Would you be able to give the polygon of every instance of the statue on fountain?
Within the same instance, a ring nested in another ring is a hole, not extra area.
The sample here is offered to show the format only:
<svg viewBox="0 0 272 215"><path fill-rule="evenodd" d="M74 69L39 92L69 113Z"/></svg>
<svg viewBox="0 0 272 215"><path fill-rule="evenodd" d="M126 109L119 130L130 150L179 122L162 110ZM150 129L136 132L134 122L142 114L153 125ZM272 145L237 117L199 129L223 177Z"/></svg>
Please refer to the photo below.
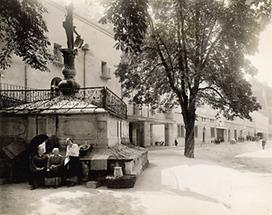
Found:
<svg viewBox="0 0 272 215"><path fill-rule="evenodd" d="M64 76L64 80L61 81L58 86L63 95L68 96L72 96L79 91L80 85L76 82L74 78L76 74L75 65L74 66L75 57L76 53L77 55L77 48L81 47L83 43L83 41L78 33L76 32L75 27L73 24L73 7L72 3L66 7L67 11L65 21L63 22L63 26L65 30L67 38L67 48L65 48L61 49L64 59L64 67L62 71L62 72ZM77 36L75 42L74 39L74 32Z"/></svg>

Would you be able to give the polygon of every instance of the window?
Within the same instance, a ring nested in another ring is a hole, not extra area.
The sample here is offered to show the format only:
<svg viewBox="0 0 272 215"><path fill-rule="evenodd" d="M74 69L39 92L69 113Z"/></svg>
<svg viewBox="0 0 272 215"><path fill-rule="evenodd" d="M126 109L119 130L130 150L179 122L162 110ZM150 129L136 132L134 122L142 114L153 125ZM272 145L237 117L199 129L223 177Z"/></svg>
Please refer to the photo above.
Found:
<svg viewBox="0 0 272 215"><path fill-rule="evenodd" d="M61 49L61 45L60 45L56 43L54 43L54 48L53 52L54 56L54 62L61 63L62 65L63 59L62 54L60 50Z"/></svg>
<svg viewBox="0 0 272 215"><path fill-rule="evenodd" d="M102 61L101 64L101 70L102 74L106 73L107 67L107 62Z"/></svg>
<svg viewBox="0 0 272 215"><path fill-rule="evenodd" d="M180 125L178 123L177 128L177 136L180 137L181 137L180 129Z"/></svg>
<svg viewBox="0 0 272 215"><path fill-rule="evenodd" d="M108 68L107 63L108 62L102 61L101 64L101 78L104 79L111 79L110 74L110 68Z"/></svg>
<svg viewBox="0 0 272 215"><path fill-rule="evenodd" d="M117 137L119 137L119 131L120 133L119 128L119 121L117 121Z"/></svg>
<svg viewBox="0 0 272 215"><path fill-rule="evenodd" d="M197 139L198 135L198 126L195 126L194 129L194 135Z"/></svg>
<svg viewBox="0 0 272 215"><path fill-rule="evenodd" d="M178 137L184 137L184 126L180 124L178 124L177 127L178 133Z"/></svg>
<svg viewBox="0 0 272 215"><path fill-rule="evenodd" d="M51 96L52 98L56 96L59 96L60 94L60 92L58 86L62 79L58 77L54 77L51 81L50 89L51 91Z"/></svg>
<svg viewBox="0 0 272 215"><path fill-rule="evenodd" d="M155 114L155 110L157 110L153 107L152 106L150 111L151 115L154 115Z"/></svg>
<svg viewBox="0 0 272 215"><path fill-rule="evenodd" d="M181 125L181 129L180 127L181 131L181 137L182 137L186 136L184 134L184 126Z"/></svg>
<svg viewBox="0 0 272 215"><path fill-rule="evenodd" d="M120 121L119 126L119 137L122 138L122 131L123 125L122 121Z"/></svg>
<svg viewBox="0 0 272 215"><path fill-rule="evenodd" d="M214 138L215 136L215 128L211 127L211 138Z"/></svg>
<svg viewBox="0 0 272 215"><path fill-rule="evenodd" d="M134 115L136 114L136 107L134 102L132 105L133 116Z"/></svg>
<svg viewBox="0 0 272 215"><path fill-rule="evenodd" d="M133 115L136 115L137 113L137 109L138 109L136 104L134 102L133 104Z"/></svg>
<svg viewBox="0 0 272 215"><path fill-rule="evenodd" d="M117 133L117 137L120 138L122 137L122 122L121 121L117 121L117 131L116 129Z"/></svg>

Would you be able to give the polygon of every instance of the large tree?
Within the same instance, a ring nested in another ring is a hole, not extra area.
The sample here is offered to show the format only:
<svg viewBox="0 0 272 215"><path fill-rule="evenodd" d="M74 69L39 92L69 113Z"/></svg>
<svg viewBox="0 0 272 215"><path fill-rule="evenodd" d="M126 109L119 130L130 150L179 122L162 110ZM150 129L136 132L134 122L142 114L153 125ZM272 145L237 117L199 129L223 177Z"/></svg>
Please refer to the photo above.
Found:
<svg viewBox="0 0 272 215"><path fill-rule="evenodd" d="M46 35L47 29L46 24L43 18L43 15L46 10L43 6L39 0L0 0L0 69L5 69L10 66L12 57L13 53L14 54L22 58L23 61L35 68L43 71L47 70L46 64L51 58L50 54L47 48L50 44Z"/></svg>
<svg viewBox="0 0 272 215"><path fill-rule="evenodd" d="M150 104L153 108L164 107L167 111L176 105L180 106L186 131L184 156L194 157L194 129L196 117L196 110L198 106L204 103L208 104L213 108L220 110L226 118L231 119L237 117L251 119L250 113L259 109L260 105L252 94L251 85L245 80L245 74L255 73L255 69L246 58L246 55L255 53L258 45L259 34L270 15L271 1L267 0L250 1L240 0L148 0L113 0L102 22L111 22L114 26L115 38L117 42L116 47L124 51L124 56L116 72L120 79L127 95L134 93L133 101L142 104Z"/></svg>

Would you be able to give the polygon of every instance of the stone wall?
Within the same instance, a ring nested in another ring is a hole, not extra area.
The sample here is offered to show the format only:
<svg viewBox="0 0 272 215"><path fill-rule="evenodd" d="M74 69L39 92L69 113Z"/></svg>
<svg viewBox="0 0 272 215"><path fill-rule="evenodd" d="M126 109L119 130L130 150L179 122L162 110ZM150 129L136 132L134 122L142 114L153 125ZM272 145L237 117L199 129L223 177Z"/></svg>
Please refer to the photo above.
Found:
<svg viewBox="0 0 272 215"><path fill-rule="evenodd" d="M148 158L148 153L147 151L143 153L140 156L135 158L131 161L129 161L125 162L125 174L131 174L140 175L143 171L147 167L149 163Z"/></svg>
<svg viewBox="0 0 272 215"><path fill-rule="evenodd" d="M1 127L0 132L0 136L20 137L29 143L34 136L41 134L45 134L48 136L56 135L58 137L60 145L63 149L67 137L71 137L78 144L91 144L95 147L104 147L113 146L121 142L122 137L128 138L128 124L121 121L124 121L108 114L75 114L73 115L49 115L33 116L29 115L3 116L0 117L0 123Z"/></svg>
<svg viewBox="0 0 272 215"><path fill-rule="evenodd" d="M10 117L6 118L0 117L0 126L1 124L0 132L0 136L6 136L19 137L25 139L27 138L28 124L28 122L27 117Z"/></svg>

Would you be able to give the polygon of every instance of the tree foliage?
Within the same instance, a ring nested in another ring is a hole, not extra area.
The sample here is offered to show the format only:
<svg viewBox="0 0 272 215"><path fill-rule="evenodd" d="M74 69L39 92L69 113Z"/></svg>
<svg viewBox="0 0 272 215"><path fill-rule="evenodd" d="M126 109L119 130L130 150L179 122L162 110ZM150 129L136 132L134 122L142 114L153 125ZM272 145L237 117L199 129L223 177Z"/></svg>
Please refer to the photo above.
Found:
<svg viewBox="0 0 272 215"><path fill-rule="evenodd" d="M104 24L110 21L114 26L113 30L115 35L114 38L118 41L116 44L116 48L126 52L137 52L141 51L141 48L143 44L144 36L146 32L147 26L147 22L148 14L147 9L148 5L146 0L115 0L113 1L105 1L104 4L109 7L106 14L100 21L100 22Z"/></svg>
<svg viewBox="0 0 272 215"><path fill-rule="evenodd" d="M181 108L186 130L185 145L185 155L193 158L194 140L194 124L196 117L196 108L201 104L206 103L219 110L229 119L236 117L251 119L250 113L257 110L261 107L251 92L251 85L245 80L245 74L254 74L256 70L245 57L256 52L258 46L259 34L270 17L271 1L267 0L250 1L242 0L197 0L149 0L148 4L143 0L135 1L141 6L135 7L138 11L132 13L142 13L146 15L140 18L140 23L146 23L146 25L136 25L136 29L130 31L125 29L130 26L135 26L135 20L129 15L131 6L126 7L128 11L124 12L123 6L116 6L117 3L126 5L125 1L114 0L105 18L114 24L116 33L117 47L121 44L128 50L133 50L124 55L116 73L120 77L124 90L129 96L133 92L137 92L133 98L134 102L145 104L150 104L155 108L162 106L168 110L178 104ZM127 38L138 38L141 42L137 41L136 45ZM134 31L142 35L136 37Z"/></svg>
<svg viewBox="0 0 272 215"><path fill-rule="evenodd" d="M51 58L47 48L50 44L46 35L47 29L45 21L43 19L43 15L46 11L39 0L0 0L0 68L5 69L10 66L12 55L14 54L22 58L23 61L35 68L43 71L47 70L46 64Z"/></svg>

